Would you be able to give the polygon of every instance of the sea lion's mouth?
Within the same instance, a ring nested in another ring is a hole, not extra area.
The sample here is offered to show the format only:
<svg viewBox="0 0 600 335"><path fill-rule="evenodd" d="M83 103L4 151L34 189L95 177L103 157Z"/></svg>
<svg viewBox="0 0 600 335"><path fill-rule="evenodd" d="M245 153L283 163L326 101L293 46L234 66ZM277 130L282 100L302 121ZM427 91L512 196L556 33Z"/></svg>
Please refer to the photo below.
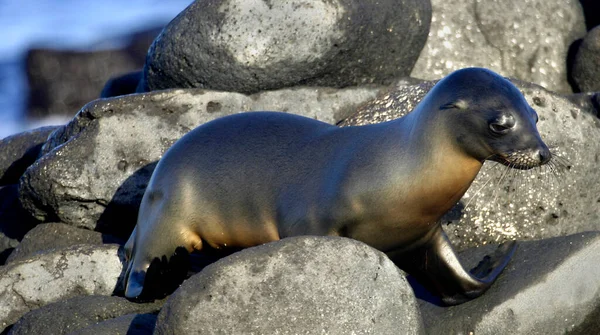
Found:
<svg viewBox="0 0 600 335"><path fill-rule="evenodd" d="M500 163L511 168L522 170L528 170L540 166L548 162L543 162L531 152L521 151L504 154L495 154L488 159Z"/></svg>

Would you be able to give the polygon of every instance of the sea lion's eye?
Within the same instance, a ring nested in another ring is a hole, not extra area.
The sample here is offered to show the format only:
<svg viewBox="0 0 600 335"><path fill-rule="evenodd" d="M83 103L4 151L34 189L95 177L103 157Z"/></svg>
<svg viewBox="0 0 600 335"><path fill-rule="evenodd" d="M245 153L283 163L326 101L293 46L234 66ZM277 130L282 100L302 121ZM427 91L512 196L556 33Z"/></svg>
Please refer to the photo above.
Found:
<svg viewBox="0 0 600 335"><path fill-rule="evenodd" d="M511 127L504 125L496 123L492 123L489 125L491 130L496 133L506 133Z"/></svg>
<svg viewBox="0 0 600 335"><path fill-rule="evenodd" d="M512 115L503 115L498 118L491 122L490 121L489 127L492 132L499 134L504 134L514 127L515 123L514 118Z"/></svg>

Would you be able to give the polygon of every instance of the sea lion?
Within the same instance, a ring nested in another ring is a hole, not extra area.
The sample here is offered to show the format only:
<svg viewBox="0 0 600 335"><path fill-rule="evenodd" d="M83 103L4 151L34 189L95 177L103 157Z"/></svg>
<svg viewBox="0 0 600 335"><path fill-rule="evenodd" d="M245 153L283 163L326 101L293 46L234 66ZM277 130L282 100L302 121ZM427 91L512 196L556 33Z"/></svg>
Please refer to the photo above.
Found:
<svg viewBox="0 0 600 335"><path fill-rule="evenodd" d="M170 257L179 246L189 251L200 250L206 245L216 248L253 246L296 235L325 235L349 237L363 242L386 253L400 268L404 269L449 305L458 304L480 296L487 290L507 264L516 246L514 241L500 246L495 254L486 258L470 273L463 268L438 220L447 211L458 202L476 176L485 160L493 160L517 169L528 169L547 163L552 155L536 129L537 114L527 103L521 92L508 80L487 69L469 68L454 72L436 84L414 111L399 119L379 124L341 128L305 117L275 112L249 112L221 118L202 125L185 135L168 150L155 169L141 203L137 224L126 246L128 264L125 276L125 297L136 298L142 294L147 270L153 260Z"/></svg>

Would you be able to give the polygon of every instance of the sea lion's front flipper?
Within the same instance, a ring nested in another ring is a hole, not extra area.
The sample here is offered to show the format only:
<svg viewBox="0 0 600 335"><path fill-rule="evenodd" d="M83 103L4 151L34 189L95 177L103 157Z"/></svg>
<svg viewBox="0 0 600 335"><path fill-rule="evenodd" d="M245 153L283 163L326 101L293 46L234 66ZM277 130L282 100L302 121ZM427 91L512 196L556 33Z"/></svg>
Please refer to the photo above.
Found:
<svg viewBox="0 0 600 335"><path fill-rule="evenodd" d="M510 241L499 245L492 255L487 255L481 260L477 266L470 271L471 274L483 281L491 281L493 282L506 266L510 260L516 249L517 245L516 241Z"/></svg>
<svg viewBox="0 0 600 335"><path fill-rule="evenodd" d="M443 303L447 305L457 305L478 297L484 293L493 283L508 263L516 247L516 242L501 245L492 256L487 256L469 273L464 269L443 230L439 226L433 230L424 243L412 249L393 251L387 253L397 266L416 278L419 283L432 292L440 296Z"/></svg>

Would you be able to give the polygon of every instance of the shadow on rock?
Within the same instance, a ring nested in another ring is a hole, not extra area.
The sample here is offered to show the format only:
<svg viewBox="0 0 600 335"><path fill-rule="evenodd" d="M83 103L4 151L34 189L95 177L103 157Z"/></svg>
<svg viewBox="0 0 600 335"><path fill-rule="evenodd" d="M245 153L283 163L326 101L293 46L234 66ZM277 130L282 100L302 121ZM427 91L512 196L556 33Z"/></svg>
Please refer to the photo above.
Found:
<svg viewBox="0 0 600 335"><path fill-rule="evenodd" d="M36 226L38 223L21 205L18 198L18 185L9 185L0 188L0 264L4 264L7 258L29 230Z"/></svg>
<svg viewBox="0 0 600 335"><path fill-rule="evenodd" d="M0 176L0 183L4 184L7 180L8 181L16 182L28 167L34 163L37 159L42 147L44 143L38 143L27 150L21 158L13 162L6 170L2 176Z"/></svg>
<svg viewBox="0 0 600 335"><path fill-rule="evenodd" d="M136 224L138 212L142 198L151 176L158 162L152 162L140 168L127 178L116 191L113 197L100 217L95 230L122 238L128 239L132 231Z"/></svg>
<svg viewBox="0 0 600 335"><path fill-rule="evenodd" d="M18 184L20 178L28 167L34 163L37 159L45 142L50 134L56 130L59 126L47 126L27 131L12 135L0 140L0 152L3 152L0 156L0 185Z"/></svg>
<svg viewBox="0 0 600 335"><path fill-rule="evenodd" d="M171 294L187 279L193 275L200 272L207 266L242 249L243 248L229 248L225 250L218 250L206 245L202 251L190 253L183 247L178 247L173 255L169 257L163 255L161 258L154 258L148 268L142 293L135 301L140 303L153 301L157 299L161 299ZM117 287L123 293L125 288L123 279ZM128 266L125 262L122 279Z"/></svg>
<svg viewBox="0 0 600 335"><path fill-rule="evenodd" d="M570 45L568 50L567 57L567 80L572 89L574 93L578 93L582 91L573 76L573 68L575 61L577 53L584 39L577 39Z"/></svg>
<svg viewBox="0 0 600 335"><path fill-rule="evenodd" d="M434 295L430 292L422 285L418 281L414 276L408 275L406 278L413 290L416 298L420 300L428 303L442 308L446 307L443 303L440 297Z"/></svg>

